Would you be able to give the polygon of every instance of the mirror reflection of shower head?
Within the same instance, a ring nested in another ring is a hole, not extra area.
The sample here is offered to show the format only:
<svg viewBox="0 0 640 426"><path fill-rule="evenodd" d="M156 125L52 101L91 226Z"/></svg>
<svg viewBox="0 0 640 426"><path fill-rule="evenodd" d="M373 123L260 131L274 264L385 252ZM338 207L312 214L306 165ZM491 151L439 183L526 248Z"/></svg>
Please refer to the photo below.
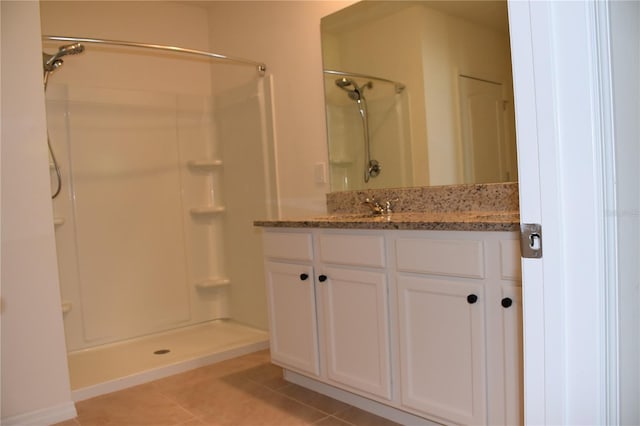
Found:
<svg viewBox="0 0 640 426"><path fill-rule="evenodd" d="M349 79L345 77L343 77L336 80L335 83L337 86L345 90L349 90L350 89L346 89L350 86L356 86L353 80Z"/></svg>
<svg viewBox="0 0 640 426"><path fill-rule="evenodd" d="M61 58L67 55L73 55L82 53L84 50L84 46L79 43L74 43L72 44L60 46L58 52L52 55L43 53L43 67L45 73L54 71L58 68L63 65L63 60Z"/></svg>
<svg viewBox="0 0 640 426"><path fill-rule="evenodd" d="M373 86L372 82L370 81L366 83L362 86L358 86L354 80L343 77L336 80L335 83L338 87L344 90L348 93L349 98L355 101L358 101L362 99L364 90L366 88L372 88ZM351 86L354 89L350 89Z"/></svg>

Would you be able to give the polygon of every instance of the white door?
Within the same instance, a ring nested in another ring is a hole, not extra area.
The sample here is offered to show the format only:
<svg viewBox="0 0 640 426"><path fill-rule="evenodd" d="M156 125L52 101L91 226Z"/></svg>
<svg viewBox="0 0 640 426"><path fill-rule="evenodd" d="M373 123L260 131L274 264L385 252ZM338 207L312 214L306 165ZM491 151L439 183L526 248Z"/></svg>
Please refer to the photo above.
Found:
<svg viewBox="0 0 640 426"><path fill-rule="evenodd" d="M327 374L329 379L362 391L391 400L389 323L387 279L384 272L325 267L323 272L327 278L317 285L321 288L324 322L324 338L326 353Z"/></svg>
<svg viewBox="0 0 640 426"><path fill-rule="evenodd" d="M280 365L317 375L319 375L319 358L315 293L312 266L275 262L266 262L265 267L267 296L269 309L270 343L272 360Z"/></svg>
<svg viewBox="0 0 640 426"><path fill-rule="evenodd" d="M502 84L461 75L458 77L460 96L460 114L462 135L464 181L466 183L489 183L513 180L513 173L509 170L504 131L504 104L502 94Z"/></svg>
<svg viewBox="0 0 640 426"><path fill-rule="evenodd" d="M487 424L486 360L484 298L484 286L470 281L438 280L422 276L399 275L397 279L399 312L401 383L401 401L404 406L431 415L436 415L447 422L459 424Z"/></svg>

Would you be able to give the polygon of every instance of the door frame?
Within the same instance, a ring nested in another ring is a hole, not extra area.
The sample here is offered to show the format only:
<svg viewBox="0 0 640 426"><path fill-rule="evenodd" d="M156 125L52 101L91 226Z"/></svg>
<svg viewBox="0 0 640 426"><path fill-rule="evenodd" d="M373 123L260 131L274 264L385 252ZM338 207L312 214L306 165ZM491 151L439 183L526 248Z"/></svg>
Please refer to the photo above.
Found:
<svg viewBox="0 0 640 426"><path fill-rule="evenodd" d="M523 303L525 424L608 424L611 418L610 377L607 370L607 333L608 321L605 289L612 283L607 273L607 241L611 241L611 229L605 216L607 204L606 192L612 181L606 164L610 124L611 102L607 96L610 79L604 71L608 62L608 51L603 51L608 35L601 24L608 22L608 9L598 2L547 2L508 0L514 80L521 223L541 223L543 232L543 257L539 259L523 259Z"/></svg>

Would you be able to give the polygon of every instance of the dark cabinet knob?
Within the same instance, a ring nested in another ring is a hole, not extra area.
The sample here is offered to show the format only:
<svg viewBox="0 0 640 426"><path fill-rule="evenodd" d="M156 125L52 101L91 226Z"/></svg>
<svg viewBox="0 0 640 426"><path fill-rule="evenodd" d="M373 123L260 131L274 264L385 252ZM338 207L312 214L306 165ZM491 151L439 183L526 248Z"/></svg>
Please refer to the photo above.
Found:
<svg viewBox="0 0 640 426"><path fill-rule="evenodd" d="M327 276L325 275L319 275L318 280L321 282L325 282L327 280Z"/></svg>
<svg viewBox="0 0 640 426"><path fill-rule="evenodd" d="M473 304L477 302L478 298L477 295L473 294L471 294L467 296L467 301L469 304Z"/></svg>
<svg viewBox="0 0 640 426"><path fill-rule="evenodd" d="M303 281L308 279L309 275L305 273L301 273L303 274L300 274L300 280L302 280Z"/></svg>
<svg viewBox="0 0 640 426"><path fill-rule="evenodd" d="M505 308L509 308L513 303L512 299L507 297L506 297L501 300L501 305Z"/></svg>

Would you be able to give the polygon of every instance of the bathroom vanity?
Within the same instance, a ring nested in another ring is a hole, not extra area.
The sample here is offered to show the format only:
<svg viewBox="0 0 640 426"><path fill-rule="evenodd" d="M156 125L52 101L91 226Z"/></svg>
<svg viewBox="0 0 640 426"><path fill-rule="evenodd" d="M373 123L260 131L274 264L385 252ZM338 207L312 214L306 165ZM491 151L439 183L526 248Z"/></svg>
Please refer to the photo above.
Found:
<svg viewBox="0 0 640 426"><path fill-rule="evenodd" d="M519 220L517 211L501 210L403 211L375 216L365 212L336 212L325 216L301 220L260 221L255 224L265 228L263 234L272 362L284 367L286 379L353 403L353 398L362 398L364 407L374 407L377 413L401 422L429 421L446 424L522 424L522 373Z"/></svg>

